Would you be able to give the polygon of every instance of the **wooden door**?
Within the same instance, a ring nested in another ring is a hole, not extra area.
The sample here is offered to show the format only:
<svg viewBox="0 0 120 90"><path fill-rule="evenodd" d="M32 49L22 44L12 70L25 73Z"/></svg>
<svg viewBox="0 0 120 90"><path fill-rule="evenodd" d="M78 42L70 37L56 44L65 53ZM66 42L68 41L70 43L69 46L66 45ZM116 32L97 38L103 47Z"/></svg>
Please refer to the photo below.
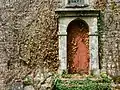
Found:
<svg viewBox="0 0 120 90"><path fill-rule="evenodd" d="M70 73L72 73L77 74L75 73L84 74L88 74L89 64L89 43L88 30L86 29L89 29L85 27L87 26L82 23L76 22L76 23L74 22L70 24L68 28L68 43L67 47L69 48L67 48L68 52L67 54L68 60L68 72Z"/></svg>

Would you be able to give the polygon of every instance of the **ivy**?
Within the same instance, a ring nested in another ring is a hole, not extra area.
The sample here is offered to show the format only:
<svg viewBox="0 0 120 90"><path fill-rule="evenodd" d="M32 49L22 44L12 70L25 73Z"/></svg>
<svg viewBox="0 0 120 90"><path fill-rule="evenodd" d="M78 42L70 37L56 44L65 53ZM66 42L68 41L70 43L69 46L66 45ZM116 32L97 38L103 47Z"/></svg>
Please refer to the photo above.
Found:
<svg viewBox="0 0 120 90"><path fill-rule="evenodd" d="M102 74L101 75L100 79L98 79L94 80L88 77L87 77L83 80L82 78L81 80L77 79L75 80L71 78L72 79L68 78L70 79L65 79L57 78L55 82L55 86L54 89L57 90L112 90L111 87L111 81L112 81L109 77Z"/></svg>

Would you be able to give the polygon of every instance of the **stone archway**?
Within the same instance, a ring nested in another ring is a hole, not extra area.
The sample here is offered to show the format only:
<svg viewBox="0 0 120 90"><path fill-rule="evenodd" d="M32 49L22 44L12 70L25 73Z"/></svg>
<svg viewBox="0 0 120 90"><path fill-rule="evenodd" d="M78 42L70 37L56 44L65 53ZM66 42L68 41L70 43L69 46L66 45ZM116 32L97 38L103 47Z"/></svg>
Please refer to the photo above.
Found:
<svg viewBox="0 0 120 90"><path fill-rule="evenodd" d="M68 73L72 73L73 74L77 73L82 74L88 74L89 72L89 59L90 61L89 52L89 37L88 32L89 34L89 28L87 23L83 20L79 19L74 19L76 20L71 21L68 26L67 31L68 34L67 39L67 60L68 64L67 62L68 66L67 64L68 68Z"/></svg>
<svg viewBox="0 0 120 90"><path fill-rule="evenodd" d="M71 8L73 9L60 9L56 10L56 13L59 15L58 20L58 29L59 45L59 65L60 63L58 71L59 74L62 74L64 71L69 73L70 70L68 70L70 65L69 66L68 55L68 43L67 39L69 34L69 32L67 32L69 24L73 21L77 19L76 18L80 20L80 21L84 23L85 27L86 27L87 23L89 27L89 47L88 45L89 49L89 66L88 70L89 69L87 73L89 74L98 75L99 75L100 70L99 67L98 49L98 28L97 26L99 14L99 10L93 10L79 9L75 9Z"/></svg>

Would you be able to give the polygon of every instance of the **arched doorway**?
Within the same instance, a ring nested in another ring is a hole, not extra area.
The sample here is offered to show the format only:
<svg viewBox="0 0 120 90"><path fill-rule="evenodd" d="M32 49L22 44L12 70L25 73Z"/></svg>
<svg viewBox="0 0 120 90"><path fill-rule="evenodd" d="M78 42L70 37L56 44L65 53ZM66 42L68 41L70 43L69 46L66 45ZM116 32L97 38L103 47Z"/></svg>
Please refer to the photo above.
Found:
<svg viewBox="0 0 120 90"><path fill-rule="evenodd" d="M71 21L68 26L67 31L68 34L67 39L67 60L68 64L67 62L68 66L67 64L68 68L68 73L74 74L78 73L79 74L88 74L89 72L89 59L90 61L89 52L89 34L88 36L89 31L89 27L87 23L83 20L79 19L74 19L76 20Z"/></svg>

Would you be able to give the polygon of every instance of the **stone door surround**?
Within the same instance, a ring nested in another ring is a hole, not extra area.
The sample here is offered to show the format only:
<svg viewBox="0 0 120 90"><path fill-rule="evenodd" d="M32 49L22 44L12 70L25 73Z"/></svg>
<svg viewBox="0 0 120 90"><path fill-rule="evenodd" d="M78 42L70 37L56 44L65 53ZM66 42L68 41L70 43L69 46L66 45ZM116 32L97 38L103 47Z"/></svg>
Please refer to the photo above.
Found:
<svg viewBox="0 0 120 90"><path fill-rule="evenodd" d="M89 28L89 51L90 55L89 70L89 74L91 74L91 73L95 75L98 75L99 73L99 65L98 50L98 30L97 23L99 15L99 11L97 10L75 9L57 9L56 12L59 15L58 20L59 34L58 32L59 38L59 56L60 64L58 72L60 74L62 74L63 71L66 71L67 73L67 28L70 22L74 20L79 18L79 19L83 20L88 24Z"/></svg>

